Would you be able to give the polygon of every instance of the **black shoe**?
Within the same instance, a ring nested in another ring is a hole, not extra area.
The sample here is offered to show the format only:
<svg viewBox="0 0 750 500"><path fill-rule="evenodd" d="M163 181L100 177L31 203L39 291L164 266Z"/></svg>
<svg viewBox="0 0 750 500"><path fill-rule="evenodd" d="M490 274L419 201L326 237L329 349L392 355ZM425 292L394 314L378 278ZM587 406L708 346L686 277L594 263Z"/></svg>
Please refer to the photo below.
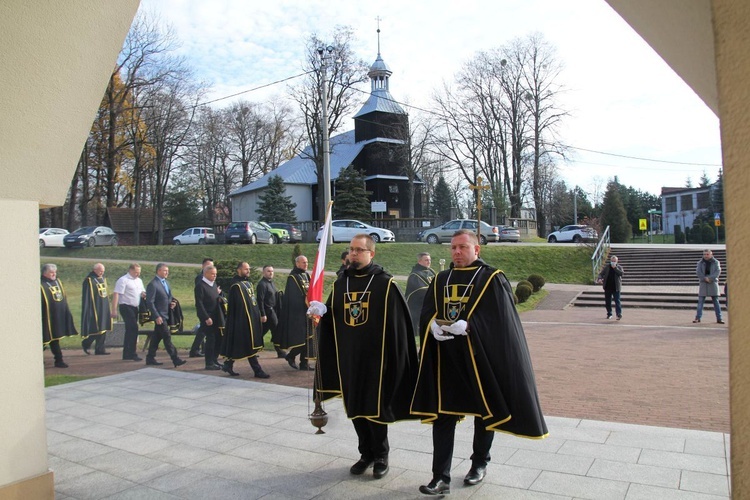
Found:
<svg viewBox="0 0 750 500"><path fill-rule="evenodd" d="M177 357L172 360L175 368L183 365L186 364L186 361L182 359Z"/></svg>
<svg viewBox="0 0 750 500"><path fill-rule="evenodd" d="M718 322L716 323L721 324L725 324L725 322L721 319L720 319L716 321Z"/></svg>
<svg viewBox="0 0 750 500"><path fill-rule="evenodd" d="M439 478L437 479L433 479L426 485L420 486L419 491L426 495L445 495L450 494L450 483L446 483L446 482Z"/></svg>
<svg viewBox="0 0 750 500"><path fill-rule="evenodd" d="M310 367L308 363L306 363L300 362L299 366L299 370L302 371L314 371L315 369L314 367Z"/></svg>
<svg viewBox="0 0 750 500"><path fill-rule="evenodd" d="M206 365L205 370L217 371L222 369L217 365Z"/></svg>
<svg viewBox="0 0 750 500"><path fill-rule="evenodd" d="M375 479L379 479L383 477L388 473L389 469L388 463L387 459L381 458L375 459L373 470L373 476Z"/></svg>
<svg viewBox="0 0 750 500"><path fill-rule="evenodd" d="M145 364L148 365L152 365L156 366L163 365L163 363L161 362L156 361L156 359L147 357L146 360Z"/></svg>
<svg viewBox="0 0 750 500"><path fill-rule="evenodd" d="M190 358L203 357L204 357L204 354L199 352L190 352L189 355Z"/></svg>
<svg viewBox="0 0 750 500"><path fill-rule="evenodd" d="M472 466L467 474L464 479L464 484L469 485L475 485L480 483L484 478L486 474L486 466Z"/></svg>
<svg viewBox="0 0 750 500"><path fill-rule="evenodd" d="M618 315L617 318L618 322L619 321L622 319L622 315Z"/></svg>
<svg viewBox="0 0 750 500"><path fill-rule="evenodd" d="M610 314L608 314L606 318L606 319L610 320L608 319L612 319L612 315Z"/></svg>
<svg viewBox="0 0 750 500"><path fill-rule="evenodd" d="M83 350L85 354L89 355L91 354L88 349L88 348L89 347L82 343L82 350Z"/></svg>
<svg viewBox="0 0 750 500"><path fill-rule="evenodd" d="M354 475L362 475L369 467L373 465L374 461L363 457L362 458L353 465L352 465L350 469L350 473Z"/></svg>
<svg viewBox="0 0 750 500"><path fill-rule="evenodd" d="M228 363L224 363L224 364L221 369L223 371L231 376L239 376L240 374L234 371L233 370L233 366Z"/></svg>
<svg viewBox="0 0 750 500"><path fill-rule="evenodd" d="M135 355L131 358L129 358L130 360L135 361L142 361L142 357L141 359L138 355Z"/></svg>
<svg viewBox="0 0 750 500"><path fill-rule="evenodd" d="M276 348L277 356L277 358L286 358L287 354L287 352L282 349L278 348Z"/></svg>
<svg viewBox="0 0 750 500"><path fill-rule="evenodd" d="M109 355L112 353L104 351L102 352L95 352L95 355Z"/></svg>
<svg viewBox="0 0 750 500"><path fill-rule="evenodd" d="M263 370L259 370L261 371L255 372L254 376L257 378L266 379L270 378L270 375L263 371Z"/></svg>
<svg viewBox="0 0 750 500"><path fill-rule="evenodd" d="M286 355L285 358L290 367L291 367L294 369L298 369L298 366L295 361L293 357L291 357L288 355Z"/></svg>
<svg viewBox="0 0 750 500"><path fill-rule="evenodd" d="M68 366L64 361L60 360L54 362L54 366L57 368L68 368Z"/></svg>

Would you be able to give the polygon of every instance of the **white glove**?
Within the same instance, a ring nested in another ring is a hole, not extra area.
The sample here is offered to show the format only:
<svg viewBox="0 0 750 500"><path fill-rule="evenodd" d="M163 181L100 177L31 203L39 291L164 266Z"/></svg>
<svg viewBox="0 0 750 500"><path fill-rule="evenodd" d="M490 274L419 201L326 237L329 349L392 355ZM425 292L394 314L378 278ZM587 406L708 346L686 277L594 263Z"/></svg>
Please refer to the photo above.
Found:
<svg viewBox="0 0 750 500"><path fill-rule="evenodd" d="M445 325L440 327L443 331L447 332L456 336L460 335L465 336L467 335L467 331L468 323L464 320L460 320L450 325Z"/></svg>
<svg viewBox="0 0 750 500"><path fill-rule="evenodd" d="M431 332L435 339L439 341L452 340L454 337L451 335L446 335L438 324L433 320L430 324L430 328Z"/></svg>
<svg viewBox="0 0 750 500"><path fill-rule="evenodd" d="M317 316L322 317L327 312L327 308L325 304L321 302L316 301L312 301L307 311L307 316Z"/></svg>

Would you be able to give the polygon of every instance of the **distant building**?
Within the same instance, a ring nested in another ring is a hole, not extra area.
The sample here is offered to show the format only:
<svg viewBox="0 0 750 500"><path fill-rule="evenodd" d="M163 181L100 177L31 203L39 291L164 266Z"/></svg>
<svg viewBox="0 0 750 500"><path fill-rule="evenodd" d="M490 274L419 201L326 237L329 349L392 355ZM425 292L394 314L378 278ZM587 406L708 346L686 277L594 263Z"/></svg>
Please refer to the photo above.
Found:
<svg viewBox="0 0 750 500"><path fill-rule="evenodd" d="M686 227L692 227L694 221L698 215L706 213L711 209L711 195L714 186L694 188L685 188L663 187L661 192L662 204L663 229L665 234L674 234L674 225L681 225L683 232Z"/></svg>
<svg viewBox="0 0 750 500"><path fill-rule="evenodd" d="M335 202L335 181L343 169L352 165L365 174L366 190L371 192L370 202L385 202L385 212L379 216L398 218L408 216L409 198L409 182L405 173L410 159L408 148L409 126L408 115L389 93L389 81L391 72L378 51L378 55L368 74L371 80L371 96L354 117L354 130L330 137L330 172L332 197ZM280 175L286 186L286 193L296 204L296 217L298 221L318 220L322 218L318 212L318 182L315 165L312 159L312 149L309 145L301 154L281 165L261 178L230 193L232 208L232 221L256 219L261 196L268 186L268 179L274 175ZM422 217L422 180L418 178L414 182L415 196L415 217Z"/></svg>

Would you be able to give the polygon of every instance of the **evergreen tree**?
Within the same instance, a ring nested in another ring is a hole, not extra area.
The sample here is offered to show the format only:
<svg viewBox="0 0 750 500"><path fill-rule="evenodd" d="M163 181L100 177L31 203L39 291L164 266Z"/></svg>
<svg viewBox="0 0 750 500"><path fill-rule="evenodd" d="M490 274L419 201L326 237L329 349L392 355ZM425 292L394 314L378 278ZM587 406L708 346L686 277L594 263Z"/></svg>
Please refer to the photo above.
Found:
<svg viewBox="0 0 750 500"><path fill-rule="evenodd" d="M286 189L282 178L278 175L273 175L268 180L268 186L262 195L259 196L260 203L256 211L260 220L272 222L296 223L295 209L297 205L293 202L291 196L286 196Z"/></svg>
<svg viewBox="0 0 750 500"><path fill-rule="evenodd" d="M442 174L436 184L434 190L434 198L432 202L435 217L442 221L447 221L450 219L451 209L451 201L453 197L450 189Z"/></svg>
<svg viewBox="0 0 750 500"><path fill-rule="evenodd" d="M335 183L336 193L332 210L334 219L348 218L359 219L369 219L372 217L371 206L369 197L371 192L365 190L365 182L364 175L351 165L341 171Z"/></svg>
<svg viewBox="0 0 750 500"><path fill-rule="evenodd" d="M603 201L603 207L601 217L601 228L610 227L610 241L613 243L623 243L627 241L631 233L631 226L628 220L626 211L620 196L618 183L614 180L608 183L606 192Z"/></svg>
<svg viewBox="0 0 750 500"><path fill-rule="evenodd" d="M707 174L704 170L699 180L699 185L698 187L702 188L709 187L711 183L711 182Z"/></svg>

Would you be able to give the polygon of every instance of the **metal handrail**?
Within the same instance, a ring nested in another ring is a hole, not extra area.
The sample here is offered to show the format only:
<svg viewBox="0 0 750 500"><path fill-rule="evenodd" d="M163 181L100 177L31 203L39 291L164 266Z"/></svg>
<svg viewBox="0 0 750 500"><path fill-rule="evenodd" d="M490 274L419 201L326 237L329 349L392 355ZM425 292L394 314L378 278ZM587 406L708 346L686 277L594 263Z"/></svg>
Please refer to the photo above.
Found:
<svg viewBox="0 0 750 500"><path fill-rule="evenodd" d="M603 261L608 255L610 247L610 226L607 226L591 258L592 264L592 280L595 282Z"/></svg>

